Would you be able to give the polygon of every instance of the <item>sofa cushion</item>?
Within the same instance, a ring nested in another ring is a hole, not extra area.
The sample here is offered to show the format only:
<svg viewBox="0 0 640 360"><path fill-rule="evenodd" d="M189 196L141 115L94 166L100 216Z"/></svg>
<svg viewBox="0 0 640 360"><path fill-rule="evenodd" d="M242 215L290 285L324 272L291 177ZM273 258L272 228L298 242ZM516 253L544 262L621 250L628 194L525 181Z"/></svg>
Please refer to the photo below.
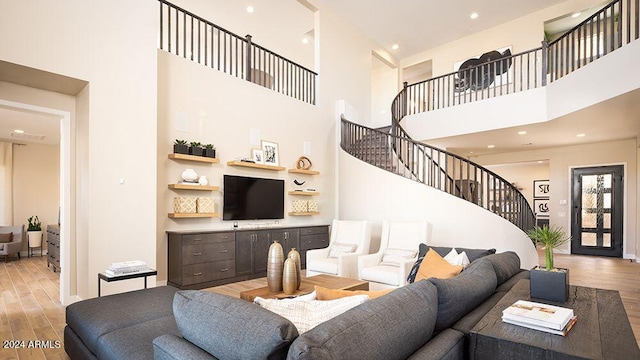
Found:
<svg viewBox="0 0 640 360"><path fill-rule="evenodd" d="M530 274L529 270L520 270L520 272L516 274L506 281L504 282L496 288L496 292L508 292L519 280L524 279L528 279L530 278Z"/></svg>
<svg viewBox="0 0 640 360"><path fill-rule="evenodd" d="M0 243L5 243L12 242L13 238L13 233L11 232L7 233L0 233Z"/></svg>
<svg viewBox="0 0 640 360"><path fill-rule="evenodd" d="M420 281L398 289L376 299L371 300L317 326L296 339L289 349L288 359L325 359L338 358L346 360L353 359L405 359L426 343L431 337L437 314L437 295L435 286L427 281Z"/></svg>
<svg viewBox="0 0 640 360"><path fill-rule="evenodd" d="M496 275L490 262L483 259L476 262L472 262L466 270L456 277L449 279L442 279L432 278L428 280L437 287L438 303L438 313L435 331L441 331L449 327L478 305L491 296L496 288Z"/></svg>
<svg viewBox="0 0 640 360"><path fill-rule="evenodd" d="M398 267L392 266L384 266L380 265L378 266L368 267L361 269L361 276L362 280L390 285L395 286L404 285L400 283Z"/></svg>
<svg viewBox="0 0 640 360"><path fill-rule="evenodd" d="M506 293L502 292L495 292L490 297L474 308L455 323L450 327L465 334L469 334L470 330L491 310Z"/></svg>
<svg viewBox="0 0 640 360"><path fill-rule="evenodd" d="M104 360L139 359L149 359L153 357L154 351L152 343L153 339L164 334L180 335L179 334L173 315L125 327L120 328L105 334L98 339L98 346L96 354L99 359Z"/></svg>
<svg viewBox="0 0 640 360"><path fill-rule="evenodd" d="M210 360L215 358L207 352L192 344L183 338L178 336L166 334L158 337L153 340L154 356L154 360L180 360L184 359L195 360Z"/></svg>
<svg viewBox="0 0 640 360"><path fill-rule="evenodd" d="M288 320L268 310L262 308L252 303L225 295L195 290L178 291L174 296L173 309L179 331L184 338L217 358L224 359L278 359L285 358L289 345L299 335L296 327Z"/></svg>
<svg viewBox="0 0 640 360"><path fill-rule="evenodd" d="M163 286L134 291L85 300L66 306L66 321L68 325L89 349L92 352L97 354L98 342L101 337L113 331L143 323L153 320L167 317L172 315L172 304L174 295L178 289L168 286Z"/></svg>
<svg viewBox="0 0 640 360"><path fill-rule="evenodd" d="M338 258L317 258L312 262L307 264L307 269L312 271L336 275L338 271Z"/></svg>
<svg viewBox="0 0 640 360"><path fill-rule="evenodd" d="M512 277L520 271L520 259L517 253L510 251L489 255L485 258L492 263L497 279L497 285L500 285Z"/></svg>
<svg viewBox="0 0 640 360"><path fill-rule="evenodd" d="M495 253L497 249L472 249L456 247L457 253L465 252L470 262L472 262L482 257L490 255ZM437 253L444 257L453 249L452 247L430 246L430 248L434 249Z"/></svg>
<svg viewBox="0 0 640 360"><path fill-rule="evenodd" d="M337 316L354 307L363 303L370 298L366 295L356 295L338 299L323 301L318 300L304 301L306 300L297 301L294 299L265 299L258 297L254 300L256 304L281 316L291 321L296 327L299 334L301 334L328 320Z"/></svg>
<svg viewBox="0 0 640 360"><path fill-rule="evenodd" d="M460 273L463 269L463 266L459 265L452 265L436 252L430 249L422 261L415 279L417 281L430 278L436 278L445 279L454 277Z"/></svg>
<svg viewBox="0 0 640 360"><path fill-rule="evenodd" d="M316 300L332 300L341 298L349 296L360 295L367 295L370 299L374 299L386 294L396 289L389 289L376 291L358 290L349 290L331 289L315 285Z"/></svg>
<svg viewBox="0 0 640 360"><path fill-rule="evenodd" d="M446 329L435 336L426 344L420 348L407 359L410 360L423 360L427 359L450 360L456 360L465 359L466 352L465 339L465 335L458 331L451 329Z"/></svg>

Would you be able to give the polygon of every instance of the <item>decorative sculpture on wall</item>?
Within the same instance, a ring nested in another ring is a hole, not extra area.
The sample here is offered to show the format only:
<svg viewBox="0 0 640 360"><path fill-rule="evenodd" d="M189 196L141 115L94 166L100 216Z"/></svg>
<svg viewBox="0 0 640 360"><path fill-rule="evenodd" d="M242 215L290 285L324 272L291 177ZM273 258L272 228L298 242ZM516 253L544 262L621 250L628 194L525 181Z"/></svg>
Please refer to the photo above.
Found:
<svg viewBox="0 0 640 360"><path fill-rule="evenodd" d="M478 58L468 59L462 63L458 70L454 91L459 92L463 92L469 89L475 91L487 88L494 83L496 77L506 73L512 63L511 54L511 50L507 49L502 53L496 50L485 53ZM505 60L499 61L501 59Z"/></svg>
<svg viewBox="0 0 640 360"><path fill-rule="evenodd" d="M304 156L302 156L298 158L296 166L297 169L308 170L310 170L313 164L309 158Z"/></svg>

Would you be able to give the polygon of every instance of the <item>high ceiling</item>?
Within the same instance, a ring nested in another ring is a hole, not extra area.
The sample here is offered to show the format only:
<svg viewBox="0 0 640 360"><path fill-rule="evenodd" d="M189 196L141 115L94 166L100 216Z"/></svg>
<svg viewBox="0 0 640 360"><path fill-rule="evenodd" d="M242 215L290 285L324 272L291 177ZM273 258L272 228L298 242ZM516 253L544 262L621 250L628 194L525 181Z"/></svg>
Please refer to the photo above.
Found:
<svg viewBox="0 0 640 360"><path fill-rule="evenodd" d="M404 58L452 41L478 32L525 15L567 1L565 0L417 0L317 0L313 2L329 8L346 19L398 59ZM478 13L476 20L469 17L472 13ZM392 50L392 44L398 44L398 50Z"/></svg>

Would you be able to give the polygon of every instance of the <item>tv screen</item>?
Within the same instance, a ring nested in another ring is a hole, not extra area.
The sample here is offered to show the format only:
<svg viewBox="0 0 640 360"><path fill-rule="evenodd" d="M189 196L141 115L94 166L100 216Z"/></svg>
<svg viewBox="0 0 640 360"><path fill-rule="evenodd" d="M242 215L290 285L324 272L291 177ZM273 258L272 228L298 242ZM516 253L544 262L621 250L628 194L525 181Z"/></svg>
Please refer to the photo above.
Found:
<svg viewBox="0 0 640 360"><path fill-rule="evenodd" d="M284 219L284 180L257 178L228 175L224 175L223 186L223 220L247 220L270 219Z"/></svg>

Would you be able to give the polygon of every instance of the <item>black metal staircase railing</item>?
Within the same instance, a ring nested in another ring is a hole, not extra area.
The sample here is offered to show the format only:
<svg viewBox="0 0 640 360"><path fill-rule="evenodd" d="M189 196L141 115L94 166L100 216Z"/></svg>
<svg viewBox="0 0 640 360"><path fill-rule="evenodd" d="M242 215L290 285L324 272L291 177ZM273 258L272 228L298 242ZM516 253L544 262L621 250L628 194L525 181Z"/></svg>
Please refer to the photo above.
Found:
<svg viewBox="0 0 640 360"><path fill-rule="evenodd" d="M316 104L316 78L318 74L304 67L253 42L251 35L242 37L190 12L164 0L159 0L160 8L159 17L160 21L158 43L158 48L239 78L249 81L310 104Z"/></svg>
<svg viewBox="0 0 640 360"><path fill-rule="evenodd" d="M341 124L341 148L353 156L380 168L422 183L466 200L497 214L511 222L524 231L532 228L535 224L535 216L525 197L512 184L493 172L473 162L451 153L410 139L409 137L372 129L349 121L343 117ZM398 153L399 148L402 154Z"/></svg>
<svg viewBox="0 0 640 360"><path fill-rule="evenodd" d="M615 0L610 3L558 38L550 42L543 41L541 47L513 55L507 53L497 58L489 56L490 60L474 66L462 67L456 71L414 84L404 84L399 105L404 116L445 108L533 89L544 86L633 41L640 37L640 0Z"/></svg>

